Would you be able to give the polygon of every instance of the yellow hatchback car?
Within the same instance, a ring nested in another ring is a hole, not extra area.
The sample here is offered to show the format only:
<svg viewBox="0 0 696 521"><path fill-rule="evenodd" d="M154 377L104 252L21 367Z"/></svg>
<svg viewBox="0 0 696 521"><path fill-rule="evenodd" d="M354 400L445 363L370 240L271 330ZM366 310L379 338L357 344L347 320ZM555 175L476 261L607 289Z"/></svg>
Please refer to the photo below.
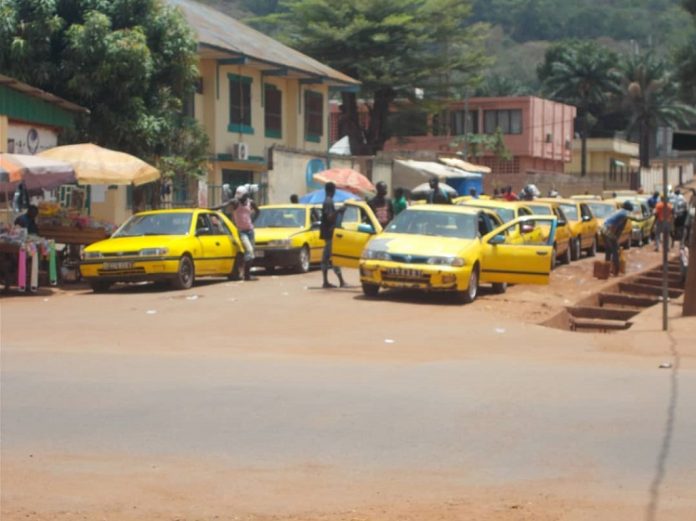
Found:
<svg viewBox="0 0 696 521"><path fill-rule="evenodd" d="M132 216L108 239L92 244L85 248L80 266L81 275L90 285L95 292L107 291L115 282L169 281L175 289L189 289L197 276L225 276L236 279L239 275L239 266L243 251L237 230L230 220L220 212L202 209L178 209L143 212Z"/></svg>
<svg viewBox="0 0 696 521"><path fill-rule="evenodd" d="M316 205L293 204L289 205L269 205L260 207L254 222L255 234L255 254L254 265L263 267L270 272L277 267L292 268L298 272L303 273L309 271L311 264L320 263L324 245L324 241L319 237L320 215L320 207Z"/></svg>
<svg viewBox="0 0 696 521"><path fill-rule="evenodd" d="M508 283L521 284L547 284L551 268L552 246L555 234L556 218L552 216L533 216L517 218L503 225L486 210L467 206L449 205L422 205L410 207L399 214L383 232L368 204L350 201L346 203L346 208L358 208L362 217L357 229L336 228L333 239L332 260L339 266L359 268L363 292L368 296L376 296L381 288L408 288L429 291L457 292L466 303L476 299L480 282L491 283L497 292L504 292ZM538 227L548 227L540 234L549 238L543 242L512 242L512 231L525 222Z"/></svg>
<svg viewBox="0 0 696 521"><path fill-rule="evenodd" d="M618 210L621 206L621 202L614 200L599 200L595 201L587 201L587 203L598 222L599 226L597 237L597 243L600 248L604 248L603 236L600 232L606 218ZM627 220L624 229L622 231L618 241L619 245L627 249L631 247L632 221Z"/></svg>
<svg viewBox="0 0 696 521"><path fill-rule="evenodd" d="M550 203L559 206L565 215L569 224L569 228L571 233L571 260L579 260L584 250L588 257L592 257L596 255L597 247L597 233L599 229L599 225L597 220L592 213L588 205L589 201L585 200L552 198L539 198L537 201Z"/></svg>
<svg viewBox="0 0 696 521"><path fill-rule="evenodd" d="M532 210L526 205L526 201L518 201L514 202L495 199L477 199L471 198L458 204L495 211L504 224L520 217L533 215ZM542 237L539 234L540 229L527 226L520 226L510 231L510 240L519 242L528 241L541 241ZM529 236L530 233L535 234L536 232L537 236Z"/></svg>

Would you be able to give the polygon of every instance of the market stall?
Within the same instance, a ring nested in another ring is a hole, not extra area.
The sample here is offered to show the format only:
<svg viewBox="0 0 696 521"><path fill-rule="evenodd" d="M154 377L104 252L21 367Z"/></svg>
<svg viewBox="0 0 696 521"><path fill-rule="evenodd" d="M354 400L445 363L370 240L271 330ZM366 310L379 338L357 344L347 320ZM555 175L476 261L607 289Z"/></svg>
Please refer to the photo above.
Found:
<svg viewBox="0 0 696 521"><path fill-rule="evenodd" d="M20 292L28 291L35 292L39 286L42 264L47 268L46 273L50 285L56 285L58 280L58 267L55 242L35 235L28 234L26 229L18 227L9 228L6 224L0 230L0 273L6 290L15 283Z"/></svg>

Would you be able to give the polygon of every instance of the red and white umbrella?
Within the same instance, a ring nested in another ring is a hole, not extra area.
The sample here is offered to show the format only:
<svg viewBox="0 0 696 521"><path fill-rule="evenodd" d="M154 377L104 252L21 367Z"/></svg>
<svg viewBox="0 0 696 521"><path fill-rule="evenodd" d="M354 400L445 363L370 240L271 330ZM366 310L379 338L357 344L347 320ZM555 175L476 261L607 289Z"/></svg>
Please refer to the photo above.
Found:
<svg viewBox="0 0 696 521"><path fill-rule="evenodd" d="M30 155L0 153L0 191L7 191L14 190L19 183L23 183L26 189L30 191L42 189L49 190L64 184L76 183L75 171L72 166L66 162Z"/></svg>
<svg viewBox="0 0 696 521"><path fill-rule="evenodd" d="M332 168L314 174L313 179L318 182L324 184L329 182L333 182L337 188L351 192L361 196L375 193L376 189L374 185L369 179L359 172L349 168Z"/></svg>

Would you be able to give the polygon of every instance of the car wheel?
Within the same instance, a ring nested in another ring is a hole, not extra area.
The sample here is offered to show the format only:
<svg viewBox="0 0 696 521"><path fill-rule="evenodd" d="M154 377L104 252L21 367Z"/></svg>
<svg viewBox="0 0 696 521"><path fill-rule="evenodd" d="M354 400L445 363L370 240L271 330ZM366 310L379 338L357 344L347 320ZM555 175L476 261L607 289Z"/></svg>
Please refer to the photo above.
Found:
<svg viewBox="0 0 696 521"><path fill-rule="evenodd" d="M580 242L579 238L577 238L571 241L571 260L574 261L578 260L580 258L581 252L580 246Z"/></svg>
<svg viewBox="0 0 696 521"><path fill-rule="evenodd" d="M594 238L593 237L592 244L586 251L587 256L589 257L593 257L596 255L597 249L597 242L596 238Z"/></svg>
<svg viewBox="0 0 696 521"><path fill-rule="evenodd" d="M571 243L569 243L560 261L564 264L570 264L571 260Z"/></svg>
<svg viewBox="0 0 696 521"><path fill-rule="evenodd" d="M188 289L192 287L195 277L195 270L193 262L190 256L185 255L180 258L177 274L172 283L173 288L179 290Z"/></svg>
<svg viewBox="0 0 696 521"><path fill-rule="evenodd" d="M228 275L228 279L234 281L241 280L241 273L240 269L244 261L244 257L242 253L237 253L234 261L234 265L232 270L230 274Z"/></svg>
<svg viewBox="0 0 696 521"><path fill-rule="evenodd" d="M501 283L493 283L492 286L493 292L497 294L504 294L506 291L508 286L509 285L505 282Z"/></svg>
<svg viewBox="0 0 696 521"><path fill-rule="evenodd" d="M479 273L478 266L474 266L472 270L469 278L468 285L467 289L460 294L461 300L465 303L472 303L476 298L478 293L479 279Z"/></svg>
<svg viewBox="0 0 696 521"><path fill-rule="evenodd" d="M94 293L104 293L108 291L112 285L112 282L102 281L92 281L89 283L91 288Z"/></svg>
<svg viewBox="0 0 696 521"><path fill-rule="evenodd" d="M305 244L300 251L298 255L298 261L296 265L296 271L299 273L307 273L310 268L310 256L308 247Z"/></svg>
<svg viewBox="0 0 696 521"><path fill-rule="evenodd" d="M642 243L643 245L647 245L650 244L651 238L649 234L647 235L643 235L642 239Z"/></svg>
<svg viewBox="0 0 696 521"><path fill-rule="evenodd" d="M378 294L380 289L379 285L362 282L362 289L365 296L370 297L376 297Z"/></svg>

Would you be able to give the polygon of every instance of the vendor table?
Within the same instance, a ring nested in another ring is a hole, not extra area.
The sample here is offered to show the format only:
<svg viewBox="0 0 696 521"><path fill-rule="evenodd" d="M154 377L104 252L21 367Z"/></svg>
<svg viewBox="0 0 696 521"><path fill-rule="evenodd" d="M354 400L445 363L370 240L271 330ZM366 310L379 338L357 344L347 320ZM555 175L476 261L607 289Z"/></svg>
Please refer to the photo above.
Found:
<svg viewBox="0 0 696 521"><path fill-rule="evenodd" d="M107 238L111 235L103 228L84 228L64 226L40 226L40 233L42 237L53 240L58 243L73 245L88 245Z"/></svg>

